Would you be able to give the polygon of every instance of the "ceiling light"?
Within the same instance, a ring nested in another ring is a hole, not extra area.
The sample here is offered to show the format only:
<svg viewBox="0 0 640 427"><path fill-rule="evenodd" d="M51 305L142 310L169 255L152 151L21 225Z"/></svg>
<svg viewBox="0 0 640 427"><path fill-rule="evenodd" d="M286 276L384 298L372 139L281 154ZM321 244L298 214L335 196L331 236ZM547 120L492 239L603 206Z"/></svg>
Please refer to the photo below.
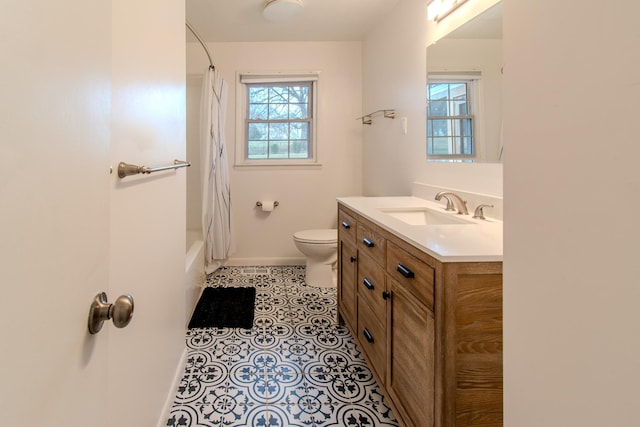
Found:
<svg viewBox="0 0 640 427"><path fill-rule="evenodd" d="M274 21L282 21L293 17L299 14L304 7L303 0L266 0L266 2L263 11L263 15L267 20Z"/></svg>
<svg viewBox="0 0 640 427"><path fill-rule="evenodd" d="M467 1L465 0L432 0L427 7L428 19L438 22L449 14L454 10L461 5Z"/></svg>

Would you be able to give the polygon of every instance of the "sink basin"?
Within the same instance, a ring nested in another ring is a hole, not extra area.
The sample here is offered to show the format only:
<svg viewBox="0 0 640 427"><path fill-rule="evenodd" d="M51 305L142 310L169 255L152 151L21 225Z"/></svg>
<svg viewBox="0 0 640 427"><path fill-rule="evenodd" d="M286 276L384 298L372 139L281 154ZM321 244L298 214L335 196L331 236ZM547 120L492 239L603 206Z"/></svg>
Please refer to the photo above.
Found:
<svg viewBox="0 0 640 427"><path fill-rule="evenodd" d="M474 224L473 222L465 219L455 214L448 214L424 207L408 207L406 208L378 208L381 212L406 223L410 225L425 225L470 224Z"/></svg>

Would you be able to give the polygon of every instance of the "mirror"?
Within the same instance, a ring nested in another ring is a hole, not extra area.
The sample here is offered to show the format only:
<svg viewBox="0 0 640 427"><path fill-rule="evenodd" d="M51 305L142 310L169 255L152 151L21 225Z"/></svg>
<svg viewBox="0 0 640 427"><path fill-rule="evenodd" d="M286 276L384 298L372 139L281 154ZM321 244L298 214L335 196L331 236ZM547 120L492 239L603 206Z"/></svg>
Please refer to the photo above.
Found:
<svg viewBox="0 0 640 427"><path fill-rule="evenodd" d="M502 162L504 151L502 144L502 72L503 68L502 57L502 2L499 2L458 27L427 47L427 78L431 83L466 79L470 82L468 108L473 109L473 123L474 155L466 158L453 160L440 156L428 156L429 161L459 161L497 163ZM438 125L442 125L439 129L448 127L444 121L430 121L431 135L451 135L456 130L438 132ZM437 153L436 139L443 144L441 149L447 151L445 139L433 137L429 142L433 153ZM429 105L434 116L436 102L432 101ZM448 125L450 130L457 125L451 120ZM452 94L448 99L454 99ZM456 106L461 104L456 100Z"/></svg>

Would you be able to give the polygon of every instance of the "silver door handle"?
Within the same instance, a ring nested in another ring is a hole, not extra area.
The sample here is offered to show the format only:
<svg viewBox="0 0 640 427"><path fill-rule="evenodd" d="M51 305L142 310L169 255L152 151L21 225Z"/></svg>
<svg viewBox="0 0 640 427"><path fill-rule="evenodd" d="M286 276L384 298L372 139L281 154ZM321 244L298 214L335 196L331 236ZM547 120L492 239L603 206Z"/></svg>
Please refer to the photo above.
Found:
<svg viewBox="0 0 640 427"><path fill-rule="evenodd" d="M128 325L132 317L134 309L134 301L132 295L126 294L119 296L113 304L107 303L107 296L105 292L98 293L90 306L88 322L88 329L91 334L95 334L100 331L105 320L112 319L114 324L117 328L122 328Z"/></svg>

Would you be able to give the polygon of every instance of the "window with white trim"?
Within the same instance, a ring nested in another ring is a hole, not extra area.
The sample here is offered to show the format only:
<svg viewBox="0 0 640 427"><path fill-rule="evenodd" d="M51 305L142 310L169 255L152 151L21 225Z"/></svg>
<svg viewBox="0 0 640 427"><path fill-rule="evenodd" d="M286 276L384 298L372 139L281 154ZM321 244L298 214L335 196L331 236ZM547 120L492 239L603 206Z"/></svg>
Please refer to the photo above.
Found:
<svg viewBox="0 0 640 427"><path fill-rule="evenodd" d="M477 95L476 84L477 79L440 76L436 78L428 77L427 94L427 156L432 159L461 160L473 160L476 156L477 149L475 129L476 99Z"/></svg>
<svg viewBox="0 0 640 427"><path fill-rule="evenodd" d="M242 126L238 133L242 137L237 141L236 164L243 165L260 165L313 164L317 162L315 132L316 91L317 74L282 74L272 75L240 74L238 101L242 106L241 119L237 120Z"/></svg>

